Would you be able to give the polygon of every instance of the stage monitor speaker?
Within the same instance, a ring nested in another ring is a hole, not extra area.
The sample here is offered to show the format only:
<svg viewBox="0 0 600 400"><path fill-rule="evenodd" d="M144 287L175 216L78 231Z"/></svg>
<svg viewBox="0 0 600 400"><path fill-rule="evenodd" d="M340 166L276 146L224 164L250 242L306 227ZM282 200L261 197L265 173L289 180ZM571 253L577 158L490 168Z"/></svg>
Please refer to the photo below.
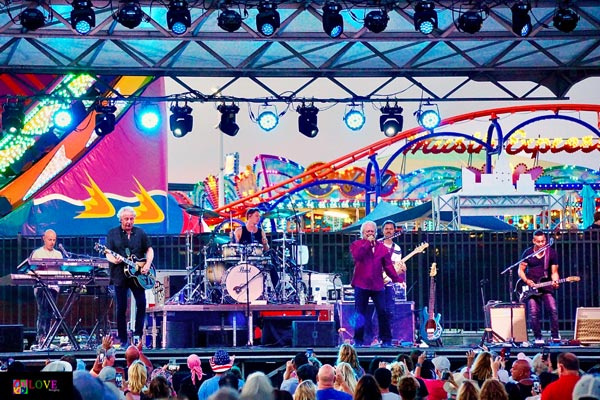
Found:
<svg viewBox="0 0 600 400"><path fill-rule="evenodd" d="M23 352L23 338L24 332L23 325L0 325L0 352Z"/></svg>
<svg viewBox="0 0 600 400"><path fill-rule="evenodd" d="M317 347L335 347L338 343L338 336L336 330L334 321L293 321L292 325L293 337L292 343L294 347L308 347L312 348Z"/></svg>
<svg viewBox="0 0 600 400"><path fill-rule="evenodd" d="M279 316L277 317L263 317L262 338L262 345L267 346L288 347L292 346L292 341L293 323L296 321L311 321L316 322L318 316Z"/></svg>
<svg viewBox="0 0 600 400"><path fill-rule="evenodd" d="M600 308L595 307L578 307L576 313L576 317L574 339L579 341L583 344L589 344L600 343Z"/></svg>
<svg viewBox="0 0 600 400"><path fill-rule="evenodd" d="M391 323L392 341L400 343L405 342L414 342L414 337L415 325L413 312L414 310L414 302L403 302L394 304L393 314ZM354 307L354 303L342 303L342 314L340 324L343 329L344 341L352 339L354 334L354 327L357 321L357 315ZM365 322L365 330L364 343L371 343L375 337L378 337L378 325L377 316L374 312L374 304L369 304L368 309L368 313L371 317ZM339 318L339 314L335 317Z"/></svg>
<svg viewBox="0 0 600 400"><path fill-rule="evenodd" d="M520 304L500 303L488 308L490 321L492 330L503 339L508 340L512 337L513 341L519 343L528 341L527 332L526 321L525 304ZM494 342L499 342L500 338L494 337ZM512 331L511 328L511 309L512 311Z"/></svg>

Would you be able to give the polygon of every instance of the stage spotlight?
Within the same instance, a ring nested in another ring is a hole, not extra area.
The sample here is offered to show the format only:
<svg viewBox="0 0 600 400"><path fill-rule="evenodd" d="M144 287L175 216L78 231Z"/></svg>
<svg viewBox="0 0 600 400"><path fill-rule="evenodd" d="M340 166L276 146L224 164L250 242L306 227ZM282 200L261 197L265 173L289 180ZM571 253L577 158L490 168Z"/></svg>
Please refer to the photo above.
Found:
<svg viewBox="0 0 600 400"><path fill-rule="evenodd" d="M2 122L2 130L11 134L18 134L22 130L24 121L24 114L23 105L19 102L8 102L3 105Z"/></svg>
<svg viewBox="0 0 600 400"><path fill-rule="evenodd" d="M521 37L527 37L531 32L532 28L531 19L529 13L531 9L531 5L529 1L520 0L511 7L512 17L512 31Z"/></svg>
<svg viewBox="0 0 600 400"><path fill-rule="evenodd" d="M279 121L279 117L275 106L270 106L266 104L259 107L259 113L256 121L260 128L267 132L272 130L278 125Z"/></svg>
<svg viewBox="0 0 600 400"><path fill-rule="evenodd" d="M419 108L415 113L418 122L421 126L427 130L431 131L440 125L441 119L438 106L427 101L425 104L421 104ZM424 107L428 107L428 109L424 109Z"/></svg>
<svg viewBox="0 0 600 400"><path fill-rule="evenodd" d="M366 119L362 105L358 106L352 104L347 106L347 110L343 118L345 123L348 128L354 131L360 130L364 126Z"/></svg>
<svg viewBox="0 0 600 400"><path fill-rule="evenodd" d="M297 107L297 112L300 114L298 118L298 126L299 132L306 136L310 138L316 137L319 131L317 123L318 123L318 119L317 115L319 111L318 108L313 105L307 106L303 105Z"/></svg>
<svg viewBox="0 0 600 400"><path fill-rule="evenodd" d="M114 114L117 109L112 102L108 101L103 101L97 104L95 109L97 113L95 117L95 131L98 136L104 136L114 131L116 118Z"/></svg>
<svg viewBox="0 0 600 400"><path fill-rule="evenodd" d="M191 25L191 16L190 12L188 8L188 4L186 0L171 0L169 6L167 13L167 24L168 28L176 35L180 35L184 34Z"/></svg>
<svg viewBox="0 0 600 400"><path fill-rule="evenodd" d="M387 26L389 20L389 16L385 10L373 10L368 13L365 18L364 22L364 26L369 30L375 33L379 33L385 30Z"/></svg>
<svg viewBox="0 0 600 400"><path fill-rule="evenodd" d="M431 34L438 26L438 18L433 1L423 0L416 4L414 11L414 17L413 15L415 30L424 34Z"/></svg>
<svg viewBox="0 0 600 400"><path fill-rule="evenodd" d="M234 104L229 105L221 104L217 108L220 113L221 111L221 117L219 125L219 129L224 133L230 136L236 136L239 131L239 127L236 121L236 116L239 111L239 107Z"/></svg>
<svg viewBox="0 0 600 400"><path fill-rule="evenodd" d="M403 108L396 105L393 107L387 105L381 109L382 114L380 117L380 128L384 135L388 137L393 137L397 135L402 130L403 126L403 118L402 114Z"/></svg>
<svg viewBox="0 0 600 400"><path fill-rule="evenodd" d="M22 27L30 31L34 31L44 26L46 21L45 22L45 17L41 10L37 8L27 8L20 13L19 19Z"/></svg>
<svg viewBox="0 0 600 400"><path fill-rule="evenodd" d="M53 115L54 124L57 128L61 129L65 129L71 125L73 121L73 117L70 110L64 107L60 107Z"/></svg>
<svg viewBox="0 0 600 400"><path fill-rule="evenodd" d="M140 5L138 0L121 0L119 8L117 12L114 17L117 21L126 28L133 29L140 25L144 17L144 13Z"/></svg>
<svg viewBox="0 0 600 400"><path fill-rule="evenodd" d="M553 26L562 32L567 33L572 32L576 27L578 23L580 18L578 14L573 10L569 8L560 7L556 9L555 14L553 18Z"/></svg>
<svg viewBox="0 0 600 400"><path fill-rule="evenodd" d="M160 110L158 105L149 103L143 103L138 113L138 119L140 126L144 129L148 130L152 130L158 127L161 120L160 115Z"/></svg>
<svg viewBox="0 0 600 400"><path fill-rule="evenodd" d="M467 33L474 34L480 31L482 27L483 21L483 17L480 11L468 11L461 14L460 15L456 24L457 29L461 32L465 32Z"/></svg>
<svg viewBox="0 0 600 400"><path fill-rule="evenodd" d="M323 10L322 23L324 32L328 34L330 37L335 38L339 37L343 32L343 19L340 14L341 8L340 4L333 2L328 2L324 5Z"/></svg>
<svg viewBox="0 0 600 400"><path fill-rule="evenodd" d="M174 137L179 138L183 137L191 131L193 127L193 118L191 114L192 108L187 105L181 106L176 104L170 107L171 114L170 119L170 128Z"/></svg>
<svg viewBox="0 0 600 400"><path fill-rule="evenodd" d="M95 13L92 8L92 4L90 0L74 0L72 4L73 9L71 12L71 25L78 33L83 35L88 34L95 25Z"/></svg>
<svg viewBox="0 0 600 400"><path fill-rule="evenodd" d="M280 16L276 9L277 5L268 1L261 1L258 7L258 13L256 17L257 30L263 35L268 36L273 35L276 30L280 27Z"/></svg>
<svg viewBox="0 0 600 400"><path fill-rule="evenodd" d="M233 32L237 30L241 27L242 21L241 15L237 11L228 9L223 9L218 17L218 26L222 29L229 32Z"/></svg>

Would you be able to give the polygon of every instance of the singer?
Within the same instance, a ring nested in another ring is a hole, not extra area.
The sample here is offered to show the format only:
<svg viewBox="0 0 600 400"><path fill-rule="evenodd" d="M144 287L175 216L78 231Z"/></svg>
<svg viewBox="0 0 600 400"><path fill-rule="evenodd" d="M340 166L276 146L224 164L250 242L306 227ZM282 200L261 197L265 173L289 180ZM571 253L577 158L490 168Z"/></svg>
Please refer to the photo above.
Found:
<svg viewBox="0 0 600 400"><path fill-rule="evenodd" d="M558 270L558 260L556 251L551 247L553 240L548 245L546 235L540 230L536 230L533 235L533 245L524 251L522 257L524 261L520 263L518 274L520 279L531 288L528 292L532 293L527 301L529 312L530 323L536 345L544 345L541 328L542 304L550 314L551 320L551 336L553 341L560 341L558 321L558 312L554 292L559 286L558 282L560 278ZM544 281L553 281L552 285L539 288L535 286Z"/></svg>
<svg viewBox="0 0 600 400"><path fill-rule="evenodd" d="M34 294L36 301L38 313L36 327L37 331L36 336L36 340L37 346L42 343L50 328L53 312L51 307L48 301L44 295L40 287L34 287ZM57 240L57 235L55 230L49 229L44 232L43 238L43 246L33 251L30 257L32 259L63 259L63 254L54 248ZM48 291L53 297L55 303L57 302L59 290L58 285L48 285ZM36 349L35 344L32 349Z"/></svg>
<svg viewBox="0 0 600 400"><path fill-rule="evenodd" d="M364 328L366 319L371 317L367 315L369 298L373 301L378 318L379 332L382 347L391 347L391 334L390 321L387 316L383 272L394 282L402 283L403 279L399 276L394 267L391 257L390 252L383 242L376 240L377 225L372 221L365 221L361 227L361 238L351 243L350 250L355 266L351 284L354 289L356 319L354 325L354 338L355 346L359 347L364 346Z"/></svg>

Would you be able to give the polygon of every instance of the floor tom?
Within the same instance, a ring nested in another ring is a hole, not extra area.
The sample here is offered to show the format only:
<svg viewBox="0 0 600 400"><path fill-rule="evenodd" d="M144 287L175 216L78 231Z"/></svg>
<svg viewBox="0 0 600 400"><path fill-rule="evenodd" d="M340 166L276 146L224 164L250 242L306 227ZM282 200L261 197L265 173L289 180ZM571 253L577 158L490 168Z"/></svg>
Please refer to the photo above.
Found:
<svg viewBox="0 0 600 400"><path fill-rule="evenodd" d="M212 283L220 283L226 270L226 266L224 260L221 258L207 258L206 261L206 268L205 272L207 277L207 280Z"/></svg>

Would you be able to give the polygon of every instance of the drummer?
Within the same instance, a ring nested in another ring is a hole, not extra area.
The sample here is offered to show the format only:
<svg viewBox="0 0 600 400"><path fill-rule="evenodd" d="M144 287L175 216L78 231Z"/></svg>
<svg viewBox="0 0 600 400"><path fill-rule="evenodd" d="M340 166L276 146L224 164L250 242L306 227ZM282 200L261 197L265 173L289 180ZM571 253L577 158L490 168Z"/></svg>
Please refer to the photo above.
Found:
<svg viewBox="0 0 600 400"><path fill-rule="evenodd" d="M244 245L248 244L257 243L262 244L264 255L269 249L269 245L264 230L258 225L261 217L260 210L257 208L249 208L246 213L246 221L245 225L235 229L234 234L234 239L235 243Z"/></svg>

